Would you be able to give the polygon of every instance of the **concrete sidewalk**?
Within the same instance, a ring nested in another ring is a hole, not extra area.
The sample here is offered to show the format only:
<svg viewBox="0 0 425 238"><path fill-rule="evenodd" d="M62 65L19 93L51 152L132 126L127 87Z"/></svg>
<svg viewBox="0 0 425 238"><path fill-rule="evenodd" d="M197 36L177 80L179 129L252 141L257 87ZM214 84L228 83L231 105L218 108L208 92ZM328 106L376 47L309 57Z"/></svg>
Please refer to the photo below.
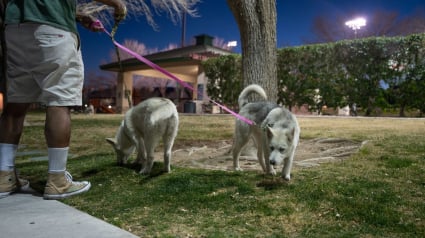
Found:
<svg viewBox="0 0 425 238"><path fill-rule="evenodd" d="M0 237L27 238L27 237L38 238L51 238L55 237L70 238L90 238L94 237L99 238L136 238L137 236L78 210L55 200L44 200L41 195L29 192L30 193L16 193L4 198L0 199Z"/></svg>

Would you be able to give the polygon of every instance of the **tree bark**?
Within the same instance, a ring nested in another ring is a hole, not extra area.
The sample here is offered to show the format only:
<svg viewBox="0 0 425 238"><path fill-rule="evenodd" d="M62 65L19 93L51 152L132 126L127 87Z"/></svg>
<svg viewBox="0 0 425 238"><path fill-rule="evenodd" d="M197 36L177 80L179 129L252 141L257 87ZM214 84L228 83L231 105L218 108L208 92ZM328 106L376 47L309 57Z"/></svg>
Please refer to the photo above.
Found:
<svg viewBox="0 0 425 238"><path fill-rule="evenodd" d="M242 74L244 86L255 83L261 85L265 90L270 101L276 102L278 97L277 78L277 62L276 29L276 0L226 0L234 16L239 28L241 40L242 54Z"/></svg>

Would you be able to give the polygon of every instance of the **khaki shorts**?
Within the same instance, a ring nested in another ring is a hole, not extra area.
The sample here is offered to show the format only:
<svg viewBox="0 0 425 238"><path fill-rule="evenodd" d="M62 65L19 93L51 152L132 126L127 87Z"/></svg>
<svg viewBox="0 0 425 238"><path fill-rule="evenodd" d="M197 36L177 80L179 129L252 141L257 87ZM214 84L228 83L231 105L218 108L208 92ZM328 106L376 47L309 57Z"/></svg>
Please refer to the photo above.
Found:
<svg viewBox="0 0 425 238"><path fill-rule="evenodd" d="M40 102L48 106L73 106L82 104L82 93L84 69L80 50L78 37L73 33L62 30L51 26L34 23L23 23L25 24L7 25L5 31L7 50L7 90L8 102L15 103L27 103Z"/></svg>

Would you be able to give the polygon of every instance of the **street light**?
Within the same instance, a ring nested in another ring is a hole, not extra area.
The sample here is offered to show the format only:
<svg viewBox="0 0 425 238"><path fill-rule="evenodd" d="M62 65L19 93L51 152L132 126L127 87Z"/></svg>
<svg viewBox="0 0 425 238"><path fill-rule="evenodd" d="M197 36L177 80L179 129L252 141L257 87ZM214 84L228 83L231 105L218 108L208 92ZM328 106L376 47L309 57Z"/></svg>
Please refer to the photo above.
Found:
<svg viewBox="0 0 425 238"><path fill-rule="evenodd" d="M230 41L227 43L227 47L232 48L232 47L236 47L237 45L237 41Z"/></svg>
<svg viewBox="0 0 425 238"><path fill-rule="evenodd" d="M357 38L357 30L358 30L362 27L366 26L366 20L363 18L360 17L346 22L345 21L345 25L354 30L355 38Z"/></svg>

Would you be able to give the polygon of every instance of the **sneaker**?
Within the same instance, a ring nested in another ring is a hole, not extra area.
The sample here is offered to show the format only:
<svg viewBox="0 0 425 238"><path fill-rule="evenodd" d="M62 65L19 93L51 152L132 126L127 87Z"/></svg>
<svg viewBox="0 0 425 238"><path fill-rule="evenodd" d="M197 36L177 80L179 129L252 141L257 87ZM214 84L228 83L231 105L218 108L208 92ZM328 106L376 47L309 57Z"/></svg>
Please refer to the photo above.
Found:
<svg viewBox="0 0 425 238"><path fill-rule="evenodd" d="M92 185L87 181L78 182L72 181L72 177L69 172L66 171L62 173L49 173L47 182L45 188L44 195L44 199L60 199L65 198L85 192L89 190Z"/></svg>
<svg viewBox="0 0 425 238"><path fill-rule="evenodd" d="M6 197L12 193L22 190L28 189L29 187L29 181L22 179L20 179L17 175L16 169L12 171L0 171L0 198L2 198Z"/></svg>

